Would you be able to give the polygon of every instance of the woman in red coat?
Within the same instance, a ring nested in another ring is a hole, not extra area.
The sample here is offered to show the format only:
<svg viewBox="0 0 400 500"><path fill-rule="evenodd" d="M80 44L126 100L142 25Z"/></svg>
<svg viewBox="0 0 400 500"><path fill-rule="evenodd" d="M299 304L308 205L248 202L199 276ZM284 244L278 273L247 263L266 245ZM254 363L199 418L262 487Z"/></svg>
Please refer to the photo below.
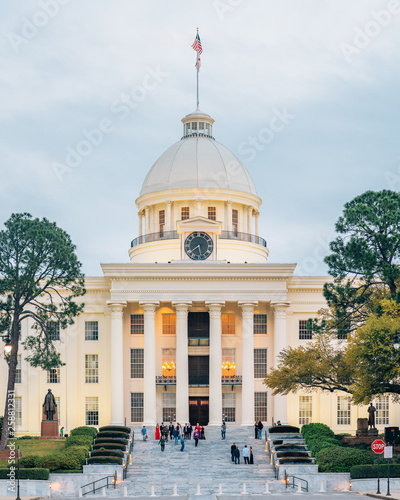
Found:
<svg viewBox="0 0 400 500"><path fill-rule="evenodd" d="M158 423L157 424L155 430L155 440L159 441L160 439L160 429Z"/></svg>

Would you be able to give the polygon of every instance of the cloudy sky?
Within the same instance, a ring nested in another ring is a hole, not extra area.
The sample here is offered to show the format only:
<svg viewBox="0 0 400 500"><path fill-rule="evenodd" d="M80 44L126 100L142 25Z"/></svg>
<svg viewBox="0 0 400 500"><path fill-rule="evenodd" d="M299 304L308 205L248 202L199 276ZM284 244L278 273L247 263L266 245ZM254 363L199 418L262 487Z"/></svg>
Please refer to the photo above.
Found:
<svg viewBox="0 0 400 500"><path fill-rule="evenodd" d="M195 53L191 47L198 25L203 47L200 81L200 108L214 117L214 137L238 156L251 174L263 201L259 233L268 240L271 262L298 262L298 274L326 274L323 257L328 251L327 244L334 236L334 225L346 201L367 190L400 189L399 92L400 60L400 0L168 0L24 0L1 3L0 150L0 224L14 212L25 212L54 221L71 235L86 275L101 275L100 262L127 262L130 241L139 234L135 202L146 174L158 157L182 135L180 119L196 108ZM278 133L271 128L275 116L284 116ZM89 150L81 146L89 136L93 144Z"/></svg>

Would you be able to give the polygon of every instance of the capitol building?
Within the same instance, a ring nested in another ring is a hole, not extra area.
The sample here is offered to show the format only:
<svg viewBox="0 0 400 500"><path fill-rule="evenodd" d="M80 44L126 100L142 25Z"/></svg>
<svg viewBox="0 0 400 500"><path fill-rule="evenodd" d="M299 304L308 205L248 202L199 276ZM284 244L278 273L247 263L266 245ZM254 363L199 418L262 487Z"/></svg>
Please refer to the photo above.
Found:
<svg viewBox="0 0 400 500"><path fill-rule="evenodd" d="M280 352L287 346L305 345L312 337L305 323L326 305L321 290L328 277L302 277L294 275L296 264L268 263L267 235L258 234L262 203L250 174L236 156L214 138L214 118L198 110L182 118L183 136L161 155L148 172L136 201L139 232L131 243L126 263L102 264L103 276L85 278L84 312L64 331L55 323L53 333L54 343L66 366L46 372L30 366L24 359L26 353L20 348L16 378L16 403L17 435L40 434L43 398L50 387L58 403L59 423L67 431L81 425L101 426L111 424L142 425L150 426L169 420L219 426L223 419L229 424L250 426L260 419L267 426L279 420L296 426L311 422L324 422L336 432L355 432L358 417L367 417L366 407L352 406L348 394L315 392L273 396L263 382L266 372L277 365ZM373 401L377 409L377 427L381 431L385 425L398 425L398 411L386 395ZM21 335L23 341L33 325L28 318L22 323ZM7 380L7 365L3 358L0 363L0 379Z"/></svg>

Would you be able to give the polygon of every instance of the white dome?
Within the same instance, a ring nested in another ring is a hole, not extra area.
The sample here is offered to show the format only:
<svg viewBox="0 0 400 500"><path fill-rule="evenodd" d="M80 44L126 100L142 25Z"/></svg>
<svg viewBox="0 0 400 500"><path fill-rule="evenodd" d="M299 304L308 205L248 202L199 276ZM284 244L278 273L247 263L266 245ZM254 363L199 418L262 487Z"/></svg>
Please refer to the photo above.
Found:
<svg viewBox="0 0 400 500"><path fill-rule="evenodd" d="M247 170L234 154L230 152L227 148L210 137L198 136L184 138L167 149L155 163L145 178L141 191L140 196L154 192L169 189L199 188L206 189L212 188L234 190L249 193L257 196L256 188Z"/></svg>

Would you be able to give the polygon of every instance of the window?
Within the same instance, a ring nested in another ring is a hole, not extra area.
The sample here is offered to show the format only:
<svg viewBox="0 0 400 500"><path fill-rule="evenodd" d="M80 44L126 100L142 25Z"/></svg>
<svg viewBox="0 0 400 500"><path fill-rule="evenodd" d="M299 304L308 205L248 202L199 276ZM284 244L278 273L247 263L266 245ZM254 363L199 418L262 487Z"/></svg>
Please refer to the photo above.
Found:
<svg viewBox="0 0 400 500"><path fill-rule="evenodd" d="M197 122L192 122L192 133L197 133Z"/></svg>
<svg viewBox="0 0 400 500"><path fill-rule="evenodd" d="M60 369L58 368L53 368L47 371L47 383L60 383Z"/></svg>
<svg viewBox="0 0 400 500"><path fill-rule="evenodd" d="M337 401L337 425L350 425L351 407L351 397L349 396L338 396Z"/></svg>
<svg viewBox="0 0 400 500"><path fill-rule="evenodd" d="M98 339L98 321L85 321L85 341L97 341Z"/></svg>
<svg viewBox="0 0 400 500"><path fill-rule="evenodd" d="M98 355L96 354L86 354L85 357L85 383L98 383L99 381L98 366Z"/></svg>
<svg viewBox="0 0 400 500"><path fill-rule="evenodd" d="M15 425L22 425L22 397L20 396L16 396L14 401L15 405Z"/></svg>
<svg viewBox="0 0 400 500"><path fill-rule="evenodd" d="M254 334L267 334L267 315L265 314L254 314L254 324L253 328Z"/></svg>
<svg viewBox="0 0 400 500"><path fill-rule="evenodd" d="M86 425L89 426L98 426L99 424L99 412L98 397L86 397L85 400L85 417Z"/></svg>
<svg viewBox="0 0 400 500"><path fill-rule="evenodd" d="M189 207L182 207L181 210L181 220L184 220L189 219Z"/></svg>
<svg viewBox="0 0 400 500"><path fill-rule="evenodd" d="M144 349L132 349L130 350L131 356L131 378L144 378Z"/></svg>
<svg viewBox="0 0 400 500"><path fill-rule="evenodd" d="M175 377L176 363L176 350L171 348L164 348L166 349L162 349L162 376L170 378L171 377Z"/></svg>
<svg viewBox="0 0 400 500"><path fill-rule="evenodd" d="M18 354L17 357L17 362L15 374L15 383L22 383L22 378L21 359L21 354Z"/></svg>
<svg viewBox="0 0 400 500"><path fill-rule="evenodd" d="M142 393L131 393L131 422L133 423L138 422L142 422L143 420L143 412L144 394Z"/></svg>
<svg viewBox="0 0 400 500"><path fill-rule="evenodd" d="M165 210L160 210L159 213L159 231L161 238L164 234L165 220Z"/></svg>
<svg viewBox="0 0 400 500"><path fill-rule="evenodd" d="M208 219L216 221L216 207L208 207Z"/></svg>
<svg viewBox="0 0 400 500"><path fill-rule="evenodd" d="M255 392L254 395L254 407L255 421L265 421L263 422L267 421L267 392Z"/></svg>
<svg viewBox="0 0 400 500"><path fill-rule="evenodd" d="M204 122L199 122L199 134L204 134Z"/></svg>
<svg viewBox="0 0 400 500"><path fill-rule="evenodd" d="M228 392L226 393L222 393L222 414L223 412L222 419L226 422L235 422L236 418L236 392Z"/></svg>
<svg viewBox="0 0 400 500"><path fill-rule="evenodd" d="M49 340L56 341L60 340L60 323L57 321L48 321L47 326L48 336Z"/></svg>
<svg viewBox="0 0 400 500"><path fill-rule="evenodd" d="M170 392L162 392L162 418L163 422L169 422L175 420L174 416L176 415L176 393Z"/></svg>
<svg viewBox="0 0 400 500"><path fill-rule="evenodd" d="M176 314L174 313L165 313L167 314L162 314L162 334L165 335L175 335L176 333Z"/></svg>
<svg viewBox="0 0 400 500"><path fill-rule="evenodd" d="M235 333L235 314L223 314L221 315L222 329L222 334L230 334L234 335Z"/></svg>
<svg viewBox="0 0 400 500"><path fill-rule="evenodd" d="M142 314L132 314L131 317L131 334L144 334L144 315Z"/></svg>
<svg viewBox="0 0 400 500"><path fill-rule="evenodd" d="M312 421L312 396L299 396L299 425L303 425L308 424Z"/></svg>
<svg viewBox="0 0 400 500"><path fill-rule="evenodd" d="M385 395L384 395L377 397L375 401L376 413L376 425L389 425L389 396Z"/></svg>
<svg viewBox="0 0 400 500"><path fill-rule="evenodd" d="M312 330L308 329L307 328L307 320L299 320L299 339L302 340L307 340L312 339Z"/></svg>
<svg viewBox="0 0 400 500"><path fill-rule="evenodd" d="M339 329L337 333L337 338L340 340L347 340L347 334L348 334L347 330L343 329Z"/></svg>
<svg viewBox="0 0 400 500"><path fill-rule="evenodd" d="M57 407L58 422L62 421L61 420L61 416L59 415L61 415L60 410L61 410L60 403L60 398L59 396L55 396L55 400Z"/></svg>
<svg viewBox="0 0 400 500"><path fill-rule="evenodd" d="M236 367L235 362L235 353L236 349L234 348L222 348L222 377L224 378L228 378L235 377L235 371Z"/></svg>
<svg viewBox="0 0 400 500"><path fill-rule="evenodd" d="M235 235L239 234L238 233L238 210L236 209L232 209L232 229Z"/></svg>
<svg viewBox="0 0 400 500"><path fill-rule="evenodd" d="M264 378L267 372L267 349L263 348L265 349L254 349L254 377L257 378Z"/></svg>

